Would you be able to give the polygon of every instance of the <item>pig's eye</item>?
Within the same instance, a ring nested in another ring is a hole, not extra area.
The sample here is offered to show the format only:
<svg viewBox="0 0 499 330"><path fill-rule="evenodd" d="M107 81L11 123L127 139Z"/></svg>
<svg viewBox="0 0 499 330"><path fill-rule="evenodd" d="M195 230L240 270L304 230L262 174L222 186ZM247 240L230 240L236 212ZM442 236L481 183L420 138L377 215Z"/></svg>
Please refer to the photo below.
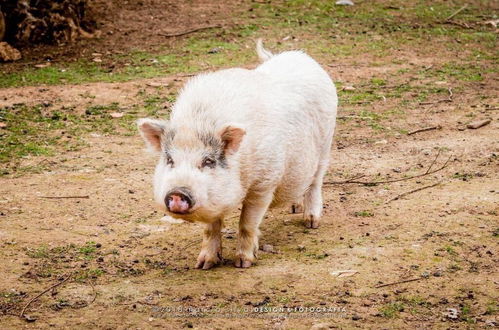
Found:
<svg viewBox="0 0 499 330"><path fill-rule="evenodd" d="M208 157L204 159L202 163L202 167L206 167L213 168L216 166L216 161L213 159Z"/></svg>
<svg viewBox="0 0 499 330"><path fill-rule="evenodd" d="M173 166L174 163L173 160L169 154L166 154L166 161L167 165Z"/></svg>

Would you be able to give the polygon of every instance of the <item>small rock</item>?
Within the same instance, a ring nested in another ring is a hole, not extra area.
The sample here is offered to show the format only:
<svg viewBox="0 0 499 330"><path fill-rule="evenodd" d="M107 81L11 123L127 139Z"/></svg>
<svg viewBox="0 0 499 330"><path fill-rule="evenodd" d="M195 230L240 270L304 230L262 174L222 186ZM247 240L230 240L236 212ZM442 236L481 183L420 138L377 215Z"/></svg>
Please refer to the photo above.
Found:
<svg viewBox="0 0 499 330"><path fill-rule="evenodd" d="M472 129L477 129L484 126L489 124L492 121L489 119L486 120L476 121L468 124L467 127L467 128Z"/></svg>
<svg viewBox="0 0 499 330"><path fill-rule="evenodd" d="M300 251L300 252L305 250L307 248L303 245L298 245L297 250Z"/></svg>
<svg viewBox="0 0 499 330"><path fill-rule="evenodd" d="M262 247L262 251L270 253L273 253L274 251L274 249L272 245L268 244L264 244Z"/></svg>
<svg viewBox="0 0 499 330"><path fill-rule="evenodd" d="M358 315L356 314L352 316L352 320L356 321L361 319L362 318Z"/></svg>
<svg viewBox="0 0 499 330"><path fill-rule="evenodd" d="M336 5L352 6L354 5L353 1L349 0L338 0L337 2L336 0Z"/></svg>
<svg viewBox="0 0 499 330"><path fill-rule="evenodd" d="M0 42L0 61L8 62L9 61L16 61L20 59L21 59L21 55L20 51L15 48L11 46L6 42Z"/></svg>
<svg viewBox="0 0 499 330"><path fill-rule="evenodd" d="M309 329L312 330L323 330L331 328L329 327L331 326L327 323L317 323L319 324L315 324Z"/></svg>
<svg viewBox="0 0 499 330"><path fill-rule="evenodd" d="M341 89L344 91L352 91L356 90L356 88L352 86L345 86Z"/></svg>
<svg viewBox="0 0 499 330"><path fill-rule="evenodd" d="M220 47L216 47L211 49L208 51L208 54L214 54L218 53L223 49Z"/></svg>
<svg viewBox="0 0 499 330"><path fill-rule="evenodd" d="M124 116L124 113L114 112L109 115L113 118L120 118Z"/></svg>
<svg viewBox="0 0 499 330"><path fill-rule="evenodd" d="M445 314L446 317L450 319L458 319L458 310L454 308L448 308L446 313Z"/></svg>
<svg viewBox="0 0 499 330"><path fill-rule="evenodd" d="M93 58L93 62L100 63L102 62L102 59L100 58Z"/></svg>
<svg viewBox="0 0 499 330"><path fill-rule="evenodd" d="M154 87L161 87L165 85L165 84L158 82L150 82L146 83L147 86Z"/></svg>

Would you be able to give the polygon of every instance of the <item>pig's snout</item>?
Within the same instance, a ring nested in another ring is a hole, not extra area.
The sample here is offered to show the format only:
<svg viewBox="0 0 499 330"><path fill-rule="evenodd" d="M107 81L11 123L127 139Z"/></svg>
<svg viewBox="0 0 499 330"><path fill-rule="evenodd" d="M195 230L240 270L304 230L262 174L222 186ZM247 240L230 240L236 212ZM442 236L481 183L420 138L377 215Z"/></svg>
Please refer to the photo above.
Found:
<svg viewBox="0 0 499 330"><path fill-rule="evenodd" d="M184 214L188 213L194 204L194 200L190 191L186 188L180 187L182 188L176 188L172 190L166 195L165 200L166 207L170 212L180 214Z"/></svg>

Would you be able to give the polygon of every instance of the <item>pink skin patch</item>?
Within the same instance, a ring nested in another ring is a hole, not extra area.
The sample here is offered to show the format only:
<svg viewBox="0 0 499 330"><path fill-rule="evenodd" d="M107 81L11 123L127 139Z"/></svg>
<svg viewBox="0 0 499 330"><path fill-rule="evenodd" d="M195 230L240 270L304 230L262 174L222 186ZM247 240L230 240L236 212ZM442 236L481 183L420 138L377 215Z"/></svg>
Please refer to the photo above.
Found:
<svg viewBox="0 0 499 330"><path fill-rule="evenodd" d="M189 207L189 203L181 198L180 196L176 195L171 195L170 199L168 201L168 207L170 211L170 212L177 213L185 213L188 211Z"/></svg>

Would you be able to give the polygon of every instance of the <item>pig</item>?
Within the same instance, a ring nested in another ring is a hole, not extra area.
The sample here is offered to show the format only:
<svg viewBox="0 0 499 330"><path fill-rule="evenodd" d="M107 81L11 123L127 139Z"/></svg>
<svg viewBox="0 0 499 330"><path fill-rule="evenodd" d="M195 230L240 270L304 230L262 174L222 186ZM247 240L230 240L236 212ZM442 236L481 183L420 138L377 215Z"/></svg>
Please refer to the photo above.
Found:
<svg viewBox="0 0 499 330"><path fill-rule="evenodd" d="M221 231L225 217L241 207L238 238L234 266L246 268L255 263L258 246L259 226L269 208L298 203L303 204L304 222L308 228L318 228L323 207L322 192L323 178L327 170L335 125L338 100L335 85L324 69L314 60L302 51L290 51L274 54L263 47L262 41L258 39L256 49L261 64L253 70L235 68L201 74L189 80L179 94L169 120L143 118L137 121L138 128L149 149L160 156L153 179L154 200L158 207L170 216L192 222L203 222L205 227L201 249L195 268L210 269L222 261Z"/></svg>

